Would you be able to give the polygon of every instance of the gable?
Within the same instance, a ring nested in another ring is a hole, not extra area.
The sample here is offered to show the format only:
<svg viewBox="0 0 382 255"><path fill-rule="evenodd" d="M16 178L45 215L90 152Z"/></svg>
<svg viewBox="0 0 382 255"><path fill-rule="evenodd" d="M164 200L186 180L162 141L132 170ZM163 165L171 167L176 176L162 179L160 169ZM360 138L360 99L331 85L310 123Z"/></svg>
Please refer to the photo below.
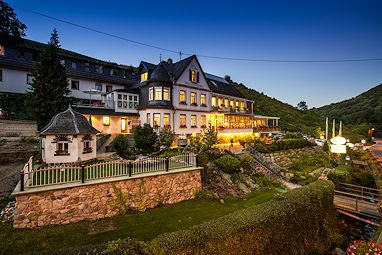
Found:
<svg viewBox="0 0 382 255"><path fill-rule="evenodd" d="M209 90L209 86L206 79L203 71L196 57L193 57L193 58L184 69L182 73L181 73L176 81L176 84L185 85L196 88L200 89L200 88ZM194 82L190 81L190 71L194 71L200 75L197 76L199 76L197 80L199 82Z"/></svg>

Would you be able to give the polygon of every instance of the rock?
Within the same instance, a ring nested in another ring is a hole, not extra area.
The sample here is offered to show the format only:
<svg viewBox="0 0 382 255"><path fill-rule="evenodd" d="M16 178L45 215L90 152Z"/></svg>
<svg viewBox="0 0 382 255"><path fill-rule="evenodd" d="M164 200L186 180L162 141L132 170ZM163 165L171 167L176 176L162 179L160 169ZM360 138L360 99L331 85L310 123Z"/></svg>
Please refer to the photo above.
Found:
<svg viewBox="0 0 382 255"><path fill-rule="evenodd" d="M222 199L221 198L219 202L222 204L224 204L226 202Z"/></svg>

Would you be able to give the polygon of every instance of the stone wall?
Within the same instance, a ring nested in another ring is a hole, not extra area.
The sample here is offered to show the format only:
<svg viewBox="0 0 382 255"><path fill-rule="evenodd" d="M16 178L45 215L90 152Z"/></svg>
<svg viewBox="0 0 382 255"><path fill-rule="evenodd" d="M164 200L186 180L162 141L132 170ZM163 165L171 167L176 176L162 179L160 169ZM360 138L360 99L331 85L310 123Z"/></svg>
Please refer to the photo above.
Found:
<svg viewBox="0 0 382 255"><path fill-rule="evenodd" d="M0 137L7 137L11 136L12 137L23 137L36 136L37 134L37 125L35 121L21 120L0 120Z"/></svg>
<svg viewBox="0 0 382 255"><path fill-rule="evenodd" d="M124 209L124 204L133 209L143 210L154 207L161 204L171 204L194 198L195 194L201 187L201 178L200 169L178 172L138 178L132 178L110 182L94 184L85 184L74 187L54 190L31 193L22 193L16 194L16 206L14 220L14 228L33 228L57 224L65 224L77 222L84 220L94 220L114 216L121 213L121 209Z"/></svg>

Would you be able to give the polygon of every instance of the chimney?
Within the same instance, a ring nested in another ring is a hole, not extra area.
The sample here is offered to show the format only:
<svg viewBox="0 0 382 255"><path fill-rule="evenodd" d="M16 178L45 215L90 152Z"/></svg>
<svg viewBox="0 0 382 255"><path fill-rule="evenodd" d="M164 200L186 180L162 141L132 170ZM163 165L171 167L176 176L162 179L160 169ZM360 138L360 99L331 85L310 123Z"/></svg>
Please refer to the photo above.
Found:
<svg viewBox="0 0 382 255"><path fill-rule="evenodd" d="M173 60L170 58L168 58L167 62L170 66L171 65L173 64Z"/></svg>

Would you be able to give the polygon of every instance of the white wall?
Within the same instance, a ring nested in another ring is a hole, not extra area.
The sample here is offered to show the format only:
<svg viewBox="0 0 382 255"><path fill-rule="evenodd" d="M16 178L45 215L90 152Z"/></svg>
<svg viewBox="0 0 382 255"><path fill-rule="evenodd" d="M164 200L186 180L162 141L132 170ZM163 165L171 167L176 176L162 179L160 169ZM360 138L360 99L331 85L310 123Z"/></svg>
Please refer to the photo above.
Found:
<svg viewBox="0 0 382 255"><path fill-rule="evenodd" d="M176 82L177 84L181 84L191 86L196 88L199 89L201 88L209 90L209 86L202 73L202 70L195 58L190 62L190 64L189 65L180 76ZM190 81L189 80L189 69L195 70L199 72L199 83L197 83L197 84Z"/></svg>
<svg viewBox="0 0 382 255"><path fill-rule="evenodd" d="M101 100L103 96L99 95L92 95L90 96L89 94L82 92L88 90L95 89L95 86L96 82L92 80L79 79L73 78L69 78L69 88L72 92L70 96L73 97L77 98L84 99ZM102 91L106 93L106 85L112 85L113 89L124 89L124 85L118 85L114 84L102 83ZM72 90L71 87L71 81L72 79L78 81L79 81L79 90Z"/></svg>
<svg viewBox="0 0 382 255"><path fill-rule="evenodd" d="M3 73L2 81L0 81L0 92L22 93L25 93L29 86L28 84L27 86L27 76L28 72L9 69L3 68L1 68Z"/></svg>

